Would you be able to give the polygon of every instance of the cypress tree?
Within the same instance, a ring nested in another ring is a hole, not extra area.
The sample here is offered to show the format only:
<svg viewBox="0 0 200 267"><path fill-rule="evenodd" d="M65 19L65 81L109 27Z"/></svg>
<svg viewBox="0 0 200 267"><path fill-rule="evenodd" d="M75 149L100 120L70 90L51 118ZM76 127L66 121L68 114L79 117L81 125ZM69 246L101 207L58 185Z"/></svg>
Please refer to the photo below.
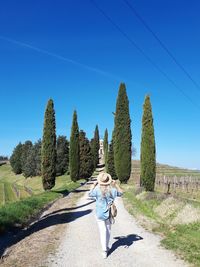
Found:
<svg viewBox="0 0 200 267"><path fill-rule="evenodd" d="M76 109L73 114L73 119L72 123L70 141L69 158L70 174L71 180L75 182L76 181L79 179L79 170L80 166L79 151L79 129L77 119L77 114Z"/></svg>
<svg viewBox="0 0 200 267"><path fill-rule="evenodd" d="M108 168L107 164L108 156L108 131L106 128L104 136L103 148L104 150L104 155L105 169L107 172L107 166Z"/></svg>
<svg viewBox="0 0 200 267"><path fill-rule="evenodd" d="M43 136L42 142L41 159L41 166L42 178L43 186L44 190L49 190L54 187L55 183L56 171L56 126L55 117L54 104L52 99L50 99L47 104L44 121Z"/></svg>
<svg viewBox="0 0 200 267"><path fill-rule="evenodd" d="M155 180L156 176L156 149L155 144L154 129L153 122L152 109L149 95L147 95L144 102L143 109L142 128L141 149L141 154L140 159L141 169L140 182L141 186L144 186L145 190L148 191L154 191Z"/></svg>
<svg viewBox="0 0 200 267"><path fill-rule="evenodd" d="M80 170L79 177L88 179L87 178L91 177L91 176L93 172L93 159L91 151L91 149L89 141L86 137L86 136L85 132L81 130L79 134L79 138L80 154L79 152L80 158Z"/></svg>
<svg viewBox="0 0 200 267"><path fill-rule="evenodd" d="M99 138L99 134L98 125L96 125L95 129L94 136L91 140L91 149L93 160L93 170L95 170L97 166L97 165L99 162L99 151L100 147Z"/></svg>
<svg viewBox="0 0 200 267"><path fill-rule="evenodd" d="M100 147L99 132L98 125L96 125L94 135L94 165L96 169L98 162L99 164L99 151Z"/></svg>
<svg viewBox="0 0 200 267"><path fill-rule="evenodd" d="M115 173L114 158L113 143L113 139L112 139L110 144L109 147L108 153L107 166L107 171L112 177L112 179L116 180L117 178L116 171Z"/></svg>
<svg viewBox="0 0 200 267"><path fill-rule="evenodd" d="M114 157L115 169L117 176L122 183L126 183L130 177L131 169L131 129L130 127L131 121L129 113L129 101L127 96L125 84L121 82L119 89L116 107L114 126Z"/></svg>
<svg viewBox="0 0 200 267"><path fill-rule="evenodd" d="M12 169L15 174L21 174L22 172L21 158L22 154L22 150L23 144L22 146L21 141L14 149L12 154L10 158L10 162Z"/></svg>
<svg viewBox="0 0 200 267"><path fill-rule="evenodd" d="M69 143L65 136L59 136L57 139L57 153L56 170L56 175L62 175L68 170L69 160Z"/></svg>

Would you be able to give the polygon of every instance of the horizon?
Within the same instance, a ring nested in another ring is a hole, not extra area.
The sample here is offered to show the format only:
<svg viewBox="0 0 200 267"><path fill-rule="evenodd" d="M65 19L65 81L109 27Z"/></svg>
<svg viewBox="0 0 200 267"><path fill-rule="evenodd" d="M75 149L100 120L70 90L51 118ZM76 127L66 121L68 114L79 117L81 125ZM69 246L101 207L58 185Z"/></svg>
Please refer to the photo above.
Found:
<svg viewBox="0 0 200 267"><path fill-rule="evenodd" d="M100 137L104 137L104 132L107 127L110 139L114 123L113 115L120 81L125 83L129 101L132 135L132 144L136 149L136 155L133 159L138 160L140 156L141 123L143 102L146 94L150 94L154 121L157 161L159 163L183 168L200 170L200 144L199 140L200 124L198 123L200 107L198 100L200 93L200 56L199 52L200 38L198 31L200 24L200 18L198 12L200 5L197 1L190 3L183 1L163 1L153 0L151 4L147 1L129 1L147 24L146 28L123 1L77 1L61 1L59 5L45 0L41 3L37 1L9 1L1 4L0 61L1 115L0 155L10 156L15 146L20 142L30 140L34 142L42 137L42 132L45 108L49 98L53 98L55 107L57 135L65 135L69 140L73 110L77 109L79 129L83 129L90 140L93 135L95 124L99 126ZM185 72L173 61L153 35L147 30L148 26L186 71Z"/></svg>

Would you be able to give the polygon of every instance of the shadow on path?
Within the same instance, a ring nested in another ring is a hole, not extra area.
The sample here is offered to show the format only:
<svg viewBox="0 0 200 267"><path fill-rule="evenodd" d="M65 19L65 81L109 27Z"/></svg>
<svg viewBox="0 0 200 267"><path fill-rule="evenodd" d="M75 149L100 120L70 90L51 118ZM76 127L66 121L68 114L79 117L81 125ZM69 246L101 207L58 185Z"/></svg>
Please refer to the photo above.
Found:
<svg viewBox="0 0 200 267"><path fill-rule="evenodd" d="M74 193L78 193L90 191L89 189L78 189L74 191L72 192Z"/></svg>
<svg viewBox="0 0 200 267"><path fill-rule="evenodd" d="M94 200L91 201L85 204L77 206L70 208L66 208L57 210L53 212L43 216L42 219L49 216L60 212L72 210L78 209L89 205L93 203L94 202L96 201Z"/></svg>
<svg viewBox="0 0 200 267"><path fill-rule="evenodd" d="M118 241L115 241L112 245L111 249L109 250L108 255L110 255L112 253L118 248L122 246L126 248L130 247L134 242L144 239L142 237L134 234L129 234L131 235L116 237L113 238L117 240Z"/></svg>
<svg viewBox="0 0 200 267"><path fill-rule="evenodd" d="M45 218L43 217L38 221L32 224L29 228L20 230L18 230L16 235L12 232L2 235L0 241L0 258L3 255L5 250L9 247L15 244L30 235L36 232L44 229L51 226L55 225L68 223L73 221L83 216L85 216L91 213L93 211L90 209L89 209L82 211L66 212L64 213L51 215L51 214L47 215Z"/></svg>

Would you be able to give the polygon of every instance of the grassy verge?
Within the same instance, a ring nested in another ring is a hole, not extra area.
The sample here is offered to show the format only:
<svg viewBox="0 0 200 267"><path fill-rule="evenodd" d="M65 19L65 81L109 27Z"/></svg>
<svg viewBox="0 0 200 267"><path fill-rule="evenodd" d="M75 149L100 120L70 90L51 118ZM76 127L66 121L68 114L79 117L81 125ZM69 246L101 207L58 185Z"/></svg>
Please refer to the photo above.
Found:
<svg viewBox="0 0 200 267"><path fill-rule="evenodd" d="M168 230L166 236L161 242L166 248L174 250L180 254L184 256L182 257L189 262L194 264L194 266L200 266L200 223L190 223L192 224L184 225L179 225L174 228L173 231Z"/></svg>
<svg viewBox="0 0 200 267"><path fill-rule="evenodd" d="M165 217L161 216L156 212L159 207L164 207L162 204L167 200L167 196L161 193L157 192L149 193L151 192L142 192L138 193L136 189L131 185L123 185L124 193L124 202L126 207L131 214L135 216L142 225L149 230L159 233L163 236L162 243L167 249L172 249L184 259L191 263L195 266L200 266L200 222L196 222L187 224L180 224L176 225L172 224L173 219L175 218L180 210L175 210ZM184 205L190 204L195 208L200 208L200 203L194 203L188 200L184 200L184 202L180 202ZM178 200L174 199L175 205ZM166 206L166 211L169 210ZM190 217L190 214L185 215Z"/></svg>
<svg viewBox="0 0 200 267"><path fill-rule="evenodd" d="M3 203L4 205L4 184L2 183L0 183L0 204Z"/></svg>
<svg viewBox="0 0 200 267"><path fill-rule="evenodd" d="M134 187L128 187L128 189L126 185L123 186L124 192L125 192L123 196L128 208L129 212L135 216L142 214L149 218L159 222L161 222L161 218L154 212L155 207L157 207L161 202L162 197L161 196L159 193L155 194L148 194L148 197L145 191L140 194L140 198L137 198L136 191ZM146 202L145 199L145 198L147 198Z"/></svg>
<svg viewBox="0 0 200 267"><path fill-rule="evenodd" d="M30 197L26 199L16 202L10 203L0 208L0 233L1 233L13 227L22 226L26 224L30 219L32 217L36 215L46 204L60 196L56 193L52 192L46 192L48 193L43 193L39 195Z"/></svg>
<svg viewBox="0 0 200 267"><path fill-rule="evenodd" d="M66 185L61 187L57 186L51 191L38 194L16 202L10 203L7 204L1 207L0 208L0 233L2 233L12 228L17 227L22 227L26 225L30 220L32 218L36 216L47 204L63 195L63 193L67 193L67 191L70 191L80 186L80 181L75 183L68 181Z"/></svg>
<svg viewBox="0 0 200 267"><path fill-rule="evenodd" d="M4 188L5 198L5 202L7 203L11 201L16 201L17 199L17 197L14 191L13 192L12 184L8 183L4 183Z"/></svg>

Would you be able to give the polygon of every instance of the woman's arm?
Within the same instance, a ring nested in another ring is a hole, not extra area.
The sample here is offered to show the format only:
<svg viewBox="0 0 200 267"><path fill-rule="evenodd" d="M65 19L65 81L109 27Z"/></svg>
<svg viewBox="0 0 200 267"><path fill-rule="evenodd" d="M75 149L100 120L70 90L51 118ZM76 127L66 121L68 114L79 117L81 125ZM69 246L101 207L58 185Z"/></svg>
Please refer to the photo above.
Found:
<svg viewBox="0 0 200 267"><path fill-rule="evenodd" d="M92 190L97 186L98 182L96 181L91 185L90 190L91 191Z"/></svg>
<svg viewBox="0 0 200 267"><path fill-rule="evenodd" d="M96 190L94 190L94 189L98 183L97 181L95 182L94 182L90 188L89 194L88 192L89 197L96 197Z"/></svg>
<svg viewBox="0 0 200 267"><path fill-rule="evenodd" d="M123 191L116 182L114 179L112 182L113 187L115 187L116 188L118 192L122 194L123 192Z"/></svg>

